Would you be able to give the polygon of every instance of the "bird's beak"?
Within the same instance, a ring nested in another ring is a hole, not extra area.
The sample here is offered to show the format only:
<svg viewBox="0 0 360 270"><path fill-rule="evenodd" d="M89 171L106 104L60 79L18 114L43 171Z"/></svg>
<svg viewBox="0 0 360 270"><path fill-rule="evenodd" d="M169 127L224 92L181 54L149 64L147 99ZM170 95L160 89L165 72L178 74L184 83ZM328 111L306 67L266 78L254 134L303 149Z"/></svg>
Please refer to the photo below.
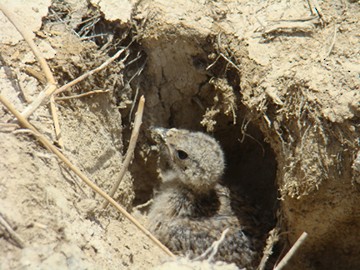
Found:
<svg viewBox="0 0 360 270"><path fill-rule="evenodd" d="M167 153L168 157L173 160L174 156L172 147L170 146L168 141L169 131L172 129L168 129L160 127L152 127L150 128L151 136L158 145L160 146L160 152ZM162 149L166 149L165 151L161 150Z"/></svg>
<svg viewBox="0 0 360 270"><path fill-rule="evenodd" d="M154 138L159 138L163 141L165 141L167 136L167 133L169 129L158 127L150 127L150 131L153 138L156 139Z"/></svg>

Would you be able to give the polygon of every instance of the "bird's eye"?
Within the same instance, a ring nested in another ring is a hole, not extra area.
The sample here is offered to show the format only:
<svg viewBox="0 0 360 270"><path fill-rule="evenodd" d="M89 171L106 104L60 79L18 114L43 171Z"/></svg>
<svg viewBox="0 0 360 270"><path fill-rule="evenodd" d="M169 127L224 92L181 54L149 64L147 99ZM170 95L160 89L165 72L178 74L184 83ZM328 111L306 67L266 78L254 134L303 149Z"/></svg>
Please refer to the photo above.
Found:
<svg viewBox="0 0 360 270"><path fill-rule="evenodd" d="M177 155L180 160L184 160L188 158L188 154L184 151L182 150L177 150Z"/></svg>

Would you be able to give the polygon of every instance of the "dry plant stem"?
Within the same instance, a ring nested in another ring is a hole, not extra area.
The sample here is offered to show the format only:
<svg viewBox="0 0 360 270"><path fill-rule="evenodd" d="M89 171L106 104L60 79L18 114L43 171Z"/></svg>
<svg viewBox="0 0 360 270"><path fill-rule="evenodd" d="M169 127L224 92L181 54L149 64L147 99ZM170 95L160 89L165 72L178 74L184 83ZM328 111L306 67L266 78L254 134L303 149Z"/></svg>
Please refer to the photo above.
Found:
<svg viewBox="0 0 360 270"><path fill-rule="evenodd" d="M63 149L63 140L61 135L61 131L56 106L55 100L53 94L50 98L50 108L53 119L53 120L55 131L56 140L61 149L62 147Z"/></svg>
<svg viewBox="0 0 360 270"><path fill-rule="evenodd" d="M0 8L1 10L4 14L15 27L29 45L34 54L39 62L41 67L45 74L48 83L51 84L55 84L56 82L50 69L45 59L40 52L37 47L33 40L32 40L30 32L25 28L23 26L16 17L14 13L9 10L2 4L0 4Z"/></svg>
<svg viewBox="0 0 360 270"><path fill-rule="evenodd" d="M153 199L151 199L146 202L142 204L138 205L134 207L133 206L133 210L139 210L144 208L147 207L153 203Z"/></svg>
<svg viewBox="0 0 360 270"><path fill-rule="evenodd" d="M258 267L257 270L264 270L267 262L269 258L273 253L273 248L275 244L279 241L279 229L275 228L268 233L268 237L266 241L266 245L263 251L263 255Z"/></svg>
<svg viewBox="0 0 360 270"><path fill-rule="evenodd" d="M325 22L326 22L326 20L321 8L320 5L319 5L317 0L309 0L308 2L312 13L318 15L321 20Z"/></svg>
<svg viewBox="0 0 360 270"><path fill-rule="evenodd" d="M334 32L333 36L332 41L328 50L323 59L324 60L330 55L334 47L336 41L337 31L337 25L335 25L334 28Z"/></svg>
<svg viewBox="0 0 360 270"><path fill-rule="evenodd" d="M218 251L220 244L222 244L225 238L225 237L229 230L229 228L226 228L222 233L220 239L213 242L211 246L203 253L199 256L194 259L194 261L197 261L202 260L210 253L209 257L208 257L207 261L211 262Z"/></svg>
<svg viewBox="0 0 360 270"><path fill-rule="evenodd" d="M220 239L214 242L211 247L212 249L212 251L208 258L208 262L213 261L215 255L217 254L219 247L223 242L227 233L229 230L229 228L226 228L222 233Z"/></svg>
<svg viewBox="0 0 360 270"><path fill-rule="evenodd" d="M45 99L50 97L53 92L57 89L56 86L57 85L48 84L45 89L44 91L40 92L40 93L30 105L26 107L22 113L21 113L23 117L28 118L44 101L45 103Z"/></svg>
<svg viewBox="0 0 360 270"><path fill-rule="evenodd" d="M0 213L0 226L1 224L10 236L16 243L20 248L24 248L25 246L24 242L20 236L14 231L8 223L2 216Z"/></svg>
<svg viewBox="0 0 360 270"><path fill-rule="evenodd" d="M83 173L69 161L64 154L63 154L46 138L42 134L38 132L36 128L29 123L26 118L25 118L17 111L13 105L0 94L0 102L4 104L7 109L17 118L21 126L30 130L34 133L36 137L41 143L47 149L52 152L72 170L76 174L91 188L97 193L108 201L131 222L167 254L172 257L176 257L170 251L144 227L122 207L95 184Z"/></svg>
<svg viewBox="0 0 360 270"><path fill-rule="evenodd" d="M85 79L91 75L103 69L108 65L118 58L125 49L120 49L115 55L108 59L102 64L98 67L82 75L74 80L63 86L57 89L55 85L51 85L52 87L40 93L38 97L34 100L34 102L27 107L22 114L25 118L27 118L43 103L48 100L50 96L54 93L54 94L58 94L62 92L67 90L70 87L76 84Z"/></svg>
<svg viewBox="0 0 360 270"><path fill-rule="evenodd" d="M134 125L131 136L128 149L125 156L121 169L118 181L117 182L113 187L109 194L110 197L113 197L115 193L118 189L121 182L127 170L133 156L134 151L139 133L140 127L142 123L142 119L144 107L145 100L144 96L141 96L139 102L137 111L135 115ZM105 201L102 206L103 209L106 208L109 202Z"/></svg>
<svg viewBox="0 0 360 270"><path fill-rule="evenodd" d="M234 63L226 56L222 53L219 54L230 64L236 69L240 72L242 72L240 68Z"/></svg>
<svg viewBox="0 0 360 270"><path fill-rule="evenodd" d="M263 31L263 35L275 34L275 33L288 30L288 31L295 32L299 31L302 32L309 33L314 31L314 24L308 21L303 22L301 21L292 21L294 22L287 21L283 21L275 24L271 26Z"/></svg>
<svg viewBox="0 0 360 270"><path fill-rule="evenodd" d="M19 128L19 125L14 123L0 123L0 128L8 128L15 129Z"/></svg>
<svg viewBox="0 0 360 270"><path fill-rule="evenodd" d="M47 85L44 91L42 91L36 99L26 108L22 114L26 118L28 118L42 103L44 99L52 94L56 89L56 82L52 73L45 59L34 42L31 37L31 33L22 25L13 13L9 10L2 4L0 4L0 9L9 20L23 37L30 47L37 59L45 75L47 81Z"/></svg>
<svg viewBox="0 0 360 270"><path fill-rule="evenodd" d="M84 93L76 95L63 97L56 97L55 100L57 101L61 101L73 99L80 98L91 95L96 94L108 93L111 91L107 90L95 90L91 91Z"/></svg>
<svg viewBox="0 0 360 270"><path fill-rule="evenodd" d="M67 90L70 87L76 84L95 73L103 69L119 57L125 49L121 49L114 55L110 58L108 59L98 67L90 71L89 71L70 82L61 87L54 92L55 96L56 95Z"/></svg>
<svg viewBox="0 0 360 270"><path fill-rule="evenodd" d="M285 267L296 252L306 239L308 235L306 232L303 232L296 242L294 244L287 253L282 259L279 263L274 269L275 270L280 270L284 268Z"/></svg>

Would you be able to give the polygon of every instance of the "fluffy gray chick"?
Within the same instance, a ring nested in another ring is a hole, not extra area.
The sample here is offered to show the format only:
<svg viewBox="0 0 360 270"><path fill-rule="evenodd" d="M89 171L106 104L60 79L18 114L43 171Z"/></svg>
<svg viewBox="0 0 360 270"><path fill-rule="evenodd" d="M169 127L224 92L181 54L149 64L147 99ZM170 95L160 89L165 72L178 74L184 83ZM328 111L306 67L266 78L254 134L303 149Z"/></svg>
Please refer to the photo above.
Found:
<svg viewBox="0 0 360 270"><path fill-rule="evenodd" d="M225 166L223 151L217 141L204 133L172 128L173 129L156 128L152 130L154 139L159 144L160 150L159 170L162 182L159 189L155 194L154 201L149 213L149 228L167 247L175 253L194 257L202 254L212 243L220 238L222 232L228 227L229 229L224 241L220 246L215 259L236 263L239 267L254 268L258 260L258 256L255 250L256 240L247 233L252 230L248 216L235 216L231 208L229 190L218 183L223 174Z"/></svg>

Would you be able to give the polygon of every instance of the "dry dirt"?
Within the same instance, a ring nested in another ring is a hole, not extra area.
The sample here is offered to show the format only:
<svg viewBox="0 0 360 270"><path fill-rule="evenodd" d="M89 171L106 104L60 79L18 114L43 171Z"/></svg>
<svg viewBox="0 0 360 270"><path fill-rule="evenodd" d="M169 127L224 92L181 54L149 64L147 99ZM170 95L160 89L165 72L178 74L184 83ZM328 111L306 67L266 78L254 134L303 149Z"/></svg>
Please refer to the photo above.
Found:
<svg viewBox="0 0 360 270"><path fill-rule="evenodd" d="M16 14L16 22L23 24L48 62L59 87L100 65L121 48L125 50L118 60L58 96L62 99L99 89L107 92L56 100L63 147L62 152L94 182L107 192L118 179L131 132L131 125L139 96L144 95L146 99L143 123L134 158L115 196L117 201L142 221L146 222L146 208L133 211L133 207L148 201L157 185L156 156L148 131L149 126L177 127L209 132L217 138L226 153L227 169L224 181L232 190L246 195L251 203L256 205L269 225L264 234L276 226L280 231L280 241L273 246L274 254L267 263L267 270L288 251L302 232L308 232L308 237L284 269L360 269L360 72L360 1L228 1L185 0L101 1L4 1L0 3ZM104 201L52 154L42 147L28 130L20 129L14 117L0 104L0 220L5 220L22 240L22 248L0 221L0 269L144 269L158 266L169 257L120 214L110 207L101 213L97 208ZM45 77L29 46L5 16L0 16L0 93L21 112L45 89ZM30 118L30 122L57 146L62 143L55 136L52 115L48 104L42 104ZM192 269L235 269L232 265L222 266L196 262ZM179 266L190 263L179 258L175 263ZM160 269L176 268L169 262Z"/></svg>

